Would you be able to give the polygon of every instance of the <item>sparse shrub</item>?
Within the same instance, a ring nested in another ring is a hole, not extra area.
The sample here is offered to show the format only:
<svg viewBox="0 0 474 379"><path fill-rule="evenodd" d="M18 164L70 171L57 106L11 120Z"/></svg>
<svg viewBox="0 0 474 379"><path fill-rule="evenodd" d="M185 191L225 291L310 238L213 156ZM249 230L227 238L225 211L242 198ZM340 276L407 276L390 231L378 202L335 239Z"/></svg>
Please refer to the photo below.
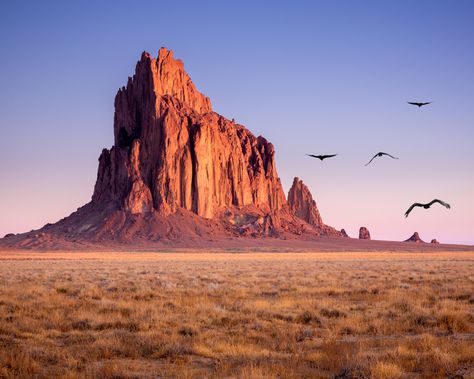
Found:
<svg viewBox="0 0 474 379"><path fill-rule="evenodd" d="M189 326L182 326L178 331L179 334L183 336L190 337L195 336L197 335L197 331L193 328Z"/></svg>
<svg viewBox="0 0 474 379"><path fill-rule="evenodd" d="M311 338L314 334L313 329L308 327L306 327L302 329L296 334L296 340L297 342L301 342Z"/></svg>
<svg viewBox="0 0 474 379"><path fill-rule="evenodd" d="M305 311L296 317L296 321L299 323L308 324L312 322L313 318L315 318L313 314L309 311Z"/></svg>
<svg viewBox="0 0 474 379"><path fill-rule="evenodd" d="M400 311L405 313L410 311L411 310L411 306L408 302L404 301L400 301L393 304L393 305L396 310Z"/></svg>
<svg viewBox="0 0 474 379"><path fill-rule="evenodd" d="M329 318L343 318L347 317L346 313L343 312L338 310L332 309L326 309L324 308L320 310L320 314L324 317Z"/></svg>
<svg viewBox="0 0 474 379"><path fill-rule="evenodd" d="M72 328L78 330L88 330L92 328L91 324L89 320L79 320L72 323Z"/></svg>
<svg viewBox="0 0 474 379"><path fill-rule="evenodd" d="M376 379L393 379L400 378L403 373L401 369L396 364L388 362L377 362L371 369L371 376Z"/></svg>
<svg viewBox="0 0 474 379"><path fill-rule="evenodd" d="M459 332L466 332L468 329L465 319L464 321L458 314L454 314L445 313L439 317L437 321L437 325L450 333Z"/></svg>
<svg viewBox="0 0 474 379"><path fill-rule="evenodd" d="M122 329L127 330L131 332L138 332L140 329L139 324L135 322L126 322L126 323L119 321L115 321L117 322L106 322L97 324L94 329L100 331L110 329Z"/></svg>
<svg viewBox="0 0 474 379"><path fill-rule="evenodd" d="M342 335L352 335L354 334L354 330L352 328L348 327L343 327L340 331L339 333Z"/></svg>
<svg viewBox="0 0 474 379"><path fill-rule="evenodd" d="M57 289L56 287L56 292L62 294L68 294L69 290L67 288L63 287L58 287Z"/></svg>

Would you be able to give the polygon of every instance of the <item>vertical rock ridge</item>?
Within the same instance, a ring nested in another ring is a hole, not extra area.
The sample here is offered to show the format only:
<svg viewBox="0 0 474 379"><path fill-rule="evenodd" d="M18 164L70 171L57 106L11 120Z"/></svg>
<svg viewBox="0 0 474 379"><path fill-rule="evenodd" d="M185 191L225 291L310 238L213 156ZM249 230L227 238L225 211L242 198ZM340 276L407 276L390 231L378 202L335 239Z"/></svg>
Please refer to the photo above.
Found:
<svg viewBox="0 0 474 379"><path fill-rule="evenodd" d="M309 224L318 228L324 225L316 204L307 186L297 177L295 177L291 188L288 194L288 203L291 210L295 215L305 221Z"/></svg>

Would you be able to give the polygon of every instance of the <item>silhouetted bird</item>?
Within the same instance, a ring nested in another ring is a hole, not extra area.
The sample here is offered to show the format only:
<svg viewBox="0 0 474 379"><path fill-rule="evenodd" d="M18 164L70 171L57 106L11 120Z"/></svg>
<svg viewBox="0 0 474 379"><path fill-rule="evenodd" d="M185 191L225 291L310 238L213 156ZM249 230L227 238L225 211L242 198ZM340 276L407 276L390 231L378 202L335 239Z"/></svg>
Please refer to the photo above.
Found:
<svg viewBox="0 0 474 379"><path fill-rule="evenodd" d="M412 204L409 209L405 212L405 217L409 217L408 216L415 206L416 207L422 207L426 209L430 208L434 203L439 203L449 209L451 208L449 204L438 199L435 199L430 202L426 204L416 203Z"/></svg>
<svg viewBox="0 0 474 379"><path fill-rule="evenodd" d="M432 103L430 102L406 102L409 104L414 105L420 107L430 104Z"/></svg>
<svg viewBox="0 0 474 379"><path fill-rule="evenodd" d="M326 155L318 155L306 154L306 155L311 157L320 159L321 161L327 158L333 157L337 155L338 154Z"/></svg>
<svg viewBox="0 0 474 379"><path fill-rule="evenodd" d="M365 166L369 165L372 161L374 159L377 157L382 157L380 156L386 155L394 159L400 159L398 158L393 156L387 153L381 152L379 152L372 157L372 158Z"/></svg>

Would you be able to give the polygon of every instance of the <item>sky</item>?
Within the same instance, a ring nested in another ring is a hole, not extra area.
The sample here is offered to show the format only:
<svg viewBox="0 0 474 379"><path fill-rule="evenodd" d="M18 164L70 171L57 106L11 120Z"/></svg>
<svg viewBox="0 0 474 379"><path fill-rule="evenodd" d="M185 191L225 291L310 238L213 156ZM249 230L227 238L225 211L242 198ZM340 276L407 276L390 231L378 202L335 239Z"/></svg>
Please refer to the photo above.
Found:
<svg viewBox="0 0 474 379"><path fill-rule="evenodd" d="M296 175L308 185L325 222L356 237L360 226L366 226L374 239L404 240L417 230L423 240L474 244L474 1L235 1L19 1L0 2L0 234L24 232L65 217L91 199L101 150L113 145L113 102L117 90L126 83L144 49L155 56L162 45L170 49L179 57L199 90L211 98L213 110L249 128L255 134L264 136L275 145L278 172L286 193ZM415 209L407 219L403 214L412 202L428 202L436 197L451 204L451 211L436 205L429 210ZM364 166L377 151L386 151L401 159L380 158ZM337 157L320 162L306 155L339 153ZM418 109L406 101L433 101L431 105Z"/></svg>

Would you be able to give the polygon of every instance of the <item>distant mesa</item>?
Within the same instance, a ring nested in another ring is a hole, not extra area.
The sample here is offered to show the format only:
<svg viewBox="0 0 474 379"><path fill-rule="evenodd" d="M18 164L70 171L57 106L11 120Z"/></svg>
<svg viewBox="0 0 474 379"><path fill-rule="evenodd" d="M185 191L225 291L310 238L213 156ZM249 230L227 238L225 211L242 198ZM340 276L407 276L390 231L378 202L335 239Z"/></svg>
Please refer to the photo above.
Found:
<svg viewBox="0 0 474 379"><path fill-rule="evenodd" d="M359 239L370 240L371 238L369 230L365 227L360 227L359 232Z"/></svg>
<svg viewBox="0 0 474 379"><path fill-rule="evenodd" d="M198 91L185 70L182 62L174 58L170 50L161 47L156 58L144 52L136 66L135 73L118 92L115 98L114 127L114 143L111 149L104 149L100 155L97 177L91 201L67 217L54 224L46 225L40 230L6 238L10 245L28 248L65 248L97 244L108 245L132 244L145 247L151 244L163 246L189 246L204 245L211 242L260 237L309 239L321 236L341 237L342 233L324 224L309 189L296 177L287 200L276 169L274 146L262 136L256 137L245 127L214 112L209 98Z"/></svg>
<svg viewBox="0 0 474 379"><path fill-rule="evenodd" d="M342 237L349 238L349 236L345 230L344 228L342 229L340 230L342 231L340 231L342 235Z"/></svg>
<svg viewBox="0 0 474 379"><path fill-rule="evenodd" d="M2 238L9 238L15 236L15 234L13 233L8 233Z"/></svg>
<svg viewBox="0 0 474 379"><path fill-rule="evenodd" d="M411 237L404 241L405 242L424 243L424 242L420 237L418 233L419 232L414 232L414 233Z"/></svg>
<svg viewBox="0 0 474 379"><path fill-rule="evenodd" d="M440 243L436 240L438 239L432 239L430 243L433 244L438 244Z"/></svg>

